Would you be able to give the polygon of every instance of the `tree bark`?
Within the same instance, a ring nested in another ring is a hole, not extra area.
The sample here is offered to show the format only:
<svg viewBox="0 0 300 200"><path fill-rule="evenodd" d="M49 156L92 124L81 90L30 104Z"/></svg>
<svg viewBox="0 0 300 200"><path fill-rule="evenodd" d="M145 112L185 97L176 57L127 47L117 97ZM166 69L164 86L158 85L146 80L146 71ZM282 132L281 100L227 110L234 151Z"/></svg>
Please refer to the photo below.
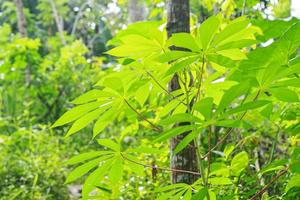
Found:
<svg viewBox="0 0 300 200"><path fill-rule="evenodd" d="M26 19L24 14L24 10L22 9L24 9L23 2L22 0L15 0L16 7L17 21L18 29L21 36L22 37L27 37L26 23Z"/></svg>
<svg viewBox="0 0 300 200"><path fill-rule="evenodd" d="M129 22L132 23L139 21L141 21L145 20L147 11L146 8L145 3L143 1L137 0L128 0L128 12Z"/></svg>
<svg viewBox="0 0 300 200"><path fill-rule="evenodd" d="M189 4L189 0L167 0L167 29L168 37L171 37L173 33L186 32L190 32L190 25ZM179 153L175 155L174 150L177 145L188 133L185 133L171 139L170 144L170 148L171 153L170 164L171 168L192 171L197 171L197 160L195 144L193 142ZM192 174L189 174L172 172L172 176L171 179L172 183L177 183L181 182L190 184L194 182L198 177ZM171 92L176 90L180 88L178 77L179 76L175 75L169 84L169 91ZM175 49L173 46L171 49ZM178 126L183 125L182 123Z"/></svg>
<svg viewBox="0 0 300 200"><path fill-rule="evenodd" d="M59 14L56 7L54 0L49 0L49 2L51 5L53 16L55 20L56 25L59 33L59 36L63 45L66 45L66 43L63 32L63 21L59 15Z"/></svg>

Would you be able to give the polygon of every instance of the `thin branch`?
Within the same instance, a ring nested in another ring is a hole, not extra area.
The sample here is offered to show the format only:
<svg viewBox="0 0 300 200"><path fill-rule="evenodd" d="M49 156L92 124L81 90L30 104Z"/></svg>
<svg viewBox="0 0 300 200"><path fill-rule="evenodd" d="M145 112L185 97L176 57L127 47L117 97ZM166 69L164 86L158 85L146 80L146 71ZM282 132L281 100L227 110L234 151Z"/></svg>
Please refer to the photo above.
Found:
<svg viewBox="0 0 300 200"><path fill-rule="evenodd" d="M125 102L138 116L143 120L149 123L153 128L155 130L159 132L162 132L162 129L156 125L154 124L145 117L140 113L132 106L130 104L125 98L123 98Z"/></svg>
<svg viewBox="0 0 300 200"><path fill-rule="evenodd" d="M248 200L254 200L260 197L270 186L282 176L287 173L290 166L287 167L283 170L270 180L270 182L266 185L259 191L253 196Z"/></svg>
<svg viewBox="0 0 300 200"><path fill-rule="evenodd" d="M205 158L214 150L224 142L232 132L233 130L232 126L231 128L229 128L225 134L221 139L222 140L219 140L215 146L210 149L210 151L205 154L202 158L203 159ZM254 101L256 101L261 91L259 89L256 95L253 100ZM241 116L239 119L240 120L242 120L246 114L247 113L247 109Z"/></svg>
<svg viewBox="0 0 300 200"><path fill-rule="evenodd" d="M185 170L170 168L160 167L156 165L151 165L140 163L136 161L130 159L126 157L121 153L121 156L126 160L131 162L142 166L146 168L157 169L165 171L173 172L184 173L196 175L200 175L198 176L202 175L198 172L193 171Z"/></svg>

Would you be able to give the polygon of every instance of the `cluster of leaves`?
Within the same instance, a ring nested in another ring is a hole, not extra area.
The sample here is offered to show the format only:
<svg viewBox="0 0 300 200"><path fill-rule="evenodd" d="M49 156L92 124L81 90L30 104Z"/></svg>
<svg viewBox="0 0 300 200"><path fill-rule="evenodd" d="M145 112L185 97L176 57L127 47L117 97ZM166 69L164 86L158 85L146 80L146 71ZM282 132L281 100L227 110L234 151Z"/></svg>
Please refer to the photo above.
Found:
<svg viewBox="0 0 300 200"><path fill-rule="evenodd" d="M295 165L299 164L297 142L291 143L285 142L285 152L293 156L280 160L274 160L274 150L279 139L278 134L270 150L268 162L261 161L252 150L258 149L256 140L264 135L259 130L268 123L278 126L279 132L297 140L299 114L299 110L289 110L298 106L299 78L299 60L298 55L300 26L299 22L281 22L282 26L277 24L278 32L272 33L251 24L244 16L231 21L225 20L219 16L208 19L191 33L177 33L167 40L165 31L160 22L146 22L130 25L126 30L120 31L110 43L117 46L106 53L120 58L115 72L107 75L96 84L96 88L84 94L73 101L76 106L67 112L57 120L53 127L73 122L67 136L75 133L94 121L93 138L97 137L108 126L119 122L138 123L141 130L148 128L152 130L142 137L153 142L167 144L168 140L183 133L188 133L175 149L173 153L178 153L192 142L196 143L199 167L201 176L196 182L190 185L184 183L174 184L158 189L156 193L158 199L203 199L209 195L210 199L233 198L238 196L242 199L246 199L255 194L261 187L261 180L270 180L270 175L265 174L288 168L290 179L285 190L276 190L274 196L287 195L291 189L299 186L296 180L299 173ZM70 164L84 162L72 172L67 180L69 182L92 170L83 186L83 199L88 199L91 191L101 189L106 176L111 184L109 188L113 189L121 179L124 170L133 165L135 169L149 166L133 157L130 153L155 153L151 151L141 151L134 148L122 149L122 136L115 141L108 139L100 139L98 143L112 150L82 154L72 159ZM173 77L177 78L180 88L174 91L168 91L167 84ZM269 46L263 47L255 37L275 40ZM222 145L230 135L233 144ZM180 47L179 50L169 50L170 46ZM247 185L248 191L243 191L243 185ZM183 121L185 125L173 127ZM290 24L286 30L286 23ZM112 195L118 195L117 191Z"/></svg>

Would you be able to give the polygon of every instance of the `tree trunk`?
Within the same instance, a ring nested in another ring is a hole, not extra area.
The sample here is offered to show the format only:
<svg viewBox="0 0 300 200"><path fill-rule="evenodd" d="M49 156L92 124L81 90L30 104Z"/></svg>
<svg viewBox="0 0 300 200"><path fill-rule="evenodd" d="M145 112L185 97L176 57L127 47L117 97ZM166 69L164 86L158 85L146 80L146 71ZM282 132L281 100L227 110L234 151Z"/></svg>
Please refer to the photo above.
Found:
<svg viewBox="0 0 300 200"><path fill-rule="evenodd" d="M26 19L25 19L23 2L22 0L15 0L16 8L17 20L18 30L22 38L23 37L27 37L26 23Z"/></svg>
<svg viewBox="0 0 300 200"><path fill-rule="evenodd" d="M190 27L189 4L189 0L167 0L167 26L168 38L174 33L185 32L190 32ZM175 155L174 150L177 145L188 133L185 133L171 139L170 144L171 149L171 153L170 164L171 168L178 169L193 171L197 171L197 161L195 144L193 142L179 153ZM180 173L176 172L172 172L172 176L171 179L172 183L177 183L181 182L190 184L194 182L198 177L192 174ZM174 91L180 88L177 74L175 75L169 84L169 91ZM175 49L173 46L171 49Z"/></svg>
<svg viewBox="0 0 300 200"><path fill-rule="evenodd" d="M141 21L145 20L147 11L146 8L145 3L143 1L137 0L128 0L128 12L129 22L132 23L139 21Z"/></svg>
<svg viewBox="0 0 300 200"><path fill-rule="evenodd" d="M56 7L54 0L49 0L49 2L51 5L53 16L55 20L56 25L59 33L59 36L63 45L66 45L66 43L63 32L63 21L59 15L59 14Z"/></svg>
<svg viewBox="0 0 300 200"><path fill-rule="evenodd" d="M23 37L27 37L26 20L24 12L24 8L23 1L21 0L15 0L16 9L17 19L18 30L22 38ZM25 78L26 86L29 87L31 80L31 76L30 67L31 66L27 65L25 71Z"/></svg>

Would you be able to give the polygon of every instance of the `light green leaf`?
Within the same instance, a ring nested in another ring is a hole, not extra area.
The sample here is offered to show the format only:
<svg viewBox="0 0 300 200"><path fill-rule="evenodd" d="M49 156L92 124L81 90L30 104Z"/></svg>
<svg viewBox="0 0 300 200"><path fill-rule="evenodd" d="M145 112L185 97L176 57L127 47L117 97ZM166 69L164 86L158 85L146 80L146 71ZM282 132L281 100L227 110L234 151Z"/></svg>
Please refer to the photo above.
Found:
<svg viewBox="0 0 300 200"><path fill-rule="evenodd" d="M215 185L231 185L233 184L231 180L229 178L221 177L216 177L212 178L209 178L208 181L210 184Z"/></svg>
<svg viewBox="0 0 300 200"><path fill-rule="evenodd" d="M232 86L231 88L226 91L222 97L222 98L217 109L216 114L221 112L230 105L231 102L235 99L243 94L244 94L248 91L249 87L249 83L248 82L244 82L237 85Z"/></svg>
<svg viewBox="0 0 300 200"><path fill-rule="evenodd" d="M163 63L168 62L179 59L184 57L197 56L198 56L198 54L193 52L184 51L172 50L173 51L168 51L160 55L157 59L157 61Z"/></svg>
<svg viewBox="0 0 300 200"><path fill-rule="evenodd" d="M270 89L271 94L277 98L278 100L286 102L297 102L299 101L298 94L295 92L285 87L286 88L280 87L282 88L274 88Z"/></svg>
<svg viewBox="0 0 300 200"><path fill-rule="evenodd" d="M104 113L107 108L107 104L106 106L103 106L83 116L74 122L73 124L67 133L66 136L67 137L77 132L85 127L100 116L103 112Z"/></svg>
<svg viewBox="0 0 300 200"><path fill-rule="evenodd" d="M75 156L68 160L65 164L68 165L73 165L90 159L101 156L102 155L107 155L112 153L114 152L108 151L92 151L94 152L89 152L80 154Z"/></svg>
<svg viewBox="0 0 300 200"><path fill-rule="evenodd" d="M191 132L193 133L190 133L182 139L179 143L175 148L174 150L174 154L177 154L182 150L197 136L196 132Z"/></svg>
<svg viewBox="0 0 300 200"><path fill-rule="evenodd" d="M197 117L188 113L177 113L179 114L175 114L167 117L168 118L162 119L159 123L159 124L164 125L169 125L174 123L185 122L202 122L200 121L202 120Z"/></svg>
<svg viewBox="0 0 300 200"><path fill-rule="evenodd" d="M94 168L99 165L99 163L104 159L102 158L99 158L92 160L76 168L72 171L71 171L66 180L65 183L69 183L74 181L75 180L79 178ZM104 157L107 158L112 157L110 156L108 157Z"/></svg>
<svg viewBox="0 0 300 200"><path fill-rule="evenodd" d="M234 144L228 144L225 146L224 153L226 160L227 160L229 156L232 152L234 150L235 146Z"/></svg>
<svg viewBox="0 0 300 200"><path fill-rule="evenodd" d="M234 156L231 162L231 168L230 166L231 174L234 176L239 176L242 171L248 166L249 159L248 158L248 154L244 151L241 152Z"/></svg>
<svg viewBox="0 0 300 200"><path fill-rule="evenodd" d="M171 38L166 42L171 46L173 45L177 47L181 47L192 50L192 51L196 52L200 52L201 50L201 49L198 45L194 38L193 38L191 34L187 33L174 33L176 34L172 34Z"/></svg>
<svg viewBox="0 0 300 200"><path fill-rule="evenodd" d="M94 188L95 190L96 186L101 180L108 171L112 164L112 162L111 160L107 160L106 162L91 173L86 179L83 185L82 192L83 200L87 200L91 198L89 198L89 194Z"/></svg>
<svg viewBox="0 0 300 200"><path fill-rule="evenodd" d="M116 184L122 179L123 173L123 161L121 157L119 156L117 157L116 157L114 162L113 163L108 175L110 180L113 183L111 184Z"/></svg>
<svg viewBox="0 0 300 200"><path fill-rule="evenodd" d="M185 132L187 132L193 129L194 126L192 125L189 125L185 126L180 126L170 129L170 130L163 133L161 133L161 134L158 138L153 141L155 142L161 142L176 136L181 134Z"/></svg>
<svg viewBox="0 0 300 200"><path fill-rule="evenodd" d="M218 18L214 16L213 16L204 21L201 25L199 29L199 34L203 49L206 50L210 44L220 25L220 22Z"/></svg>
<svg viewBox="0 0 300 200"><path fill-rule="evenodd" d="M206 120L208 120L212 118L212 112L213 102L213 98L211 97L206 97L208 98L201 99L198 103L197 101L193 107L196 111L198 111L204 116Z"/></svg>
<svg viewBox="0 0 300 200"><path fill-rule="evenodd" d="M106 91L96 89L92 89L94 90L91 90L85 93L78 97L74 100L71 102L74 104L81 104L89 102L95 100L99 98L106 97L106 98L115 96L115 95Z"/></svg>
<svg viewBox="0 0 300 200"><path fill-rule="evenodd" d="M297 175L292 176L287 185L285 189L285 192L287 192L294 187L300 187L300 174L295 174Z"/></svg>
<svg viewBox="0 0 300 200"><path fill-rule="evenodd" d="M52 126L53 127L61 126L68 123L73 121L79 118L90 111L95 109L100 106L103 102L93 102L89 103L75 107L63 114Z"/></svg>
<svg viewBox="0 0 300 200"><path fill-rule="evenodd" d="M263 100L259 100L252 102L248 102L244 104L230 110L225 113L225 115L229 115L244 111L251 110L258 108L259 108L268 104L272 102L271 101Z"/></svg>
<svg viewBox="0 0 300 200"><path fill-rule="evenodd" d="M113 150L117 152L121 151L120 150L120 144L117 143L110 139L98 139L97 142L101 145Z"/></svg>

